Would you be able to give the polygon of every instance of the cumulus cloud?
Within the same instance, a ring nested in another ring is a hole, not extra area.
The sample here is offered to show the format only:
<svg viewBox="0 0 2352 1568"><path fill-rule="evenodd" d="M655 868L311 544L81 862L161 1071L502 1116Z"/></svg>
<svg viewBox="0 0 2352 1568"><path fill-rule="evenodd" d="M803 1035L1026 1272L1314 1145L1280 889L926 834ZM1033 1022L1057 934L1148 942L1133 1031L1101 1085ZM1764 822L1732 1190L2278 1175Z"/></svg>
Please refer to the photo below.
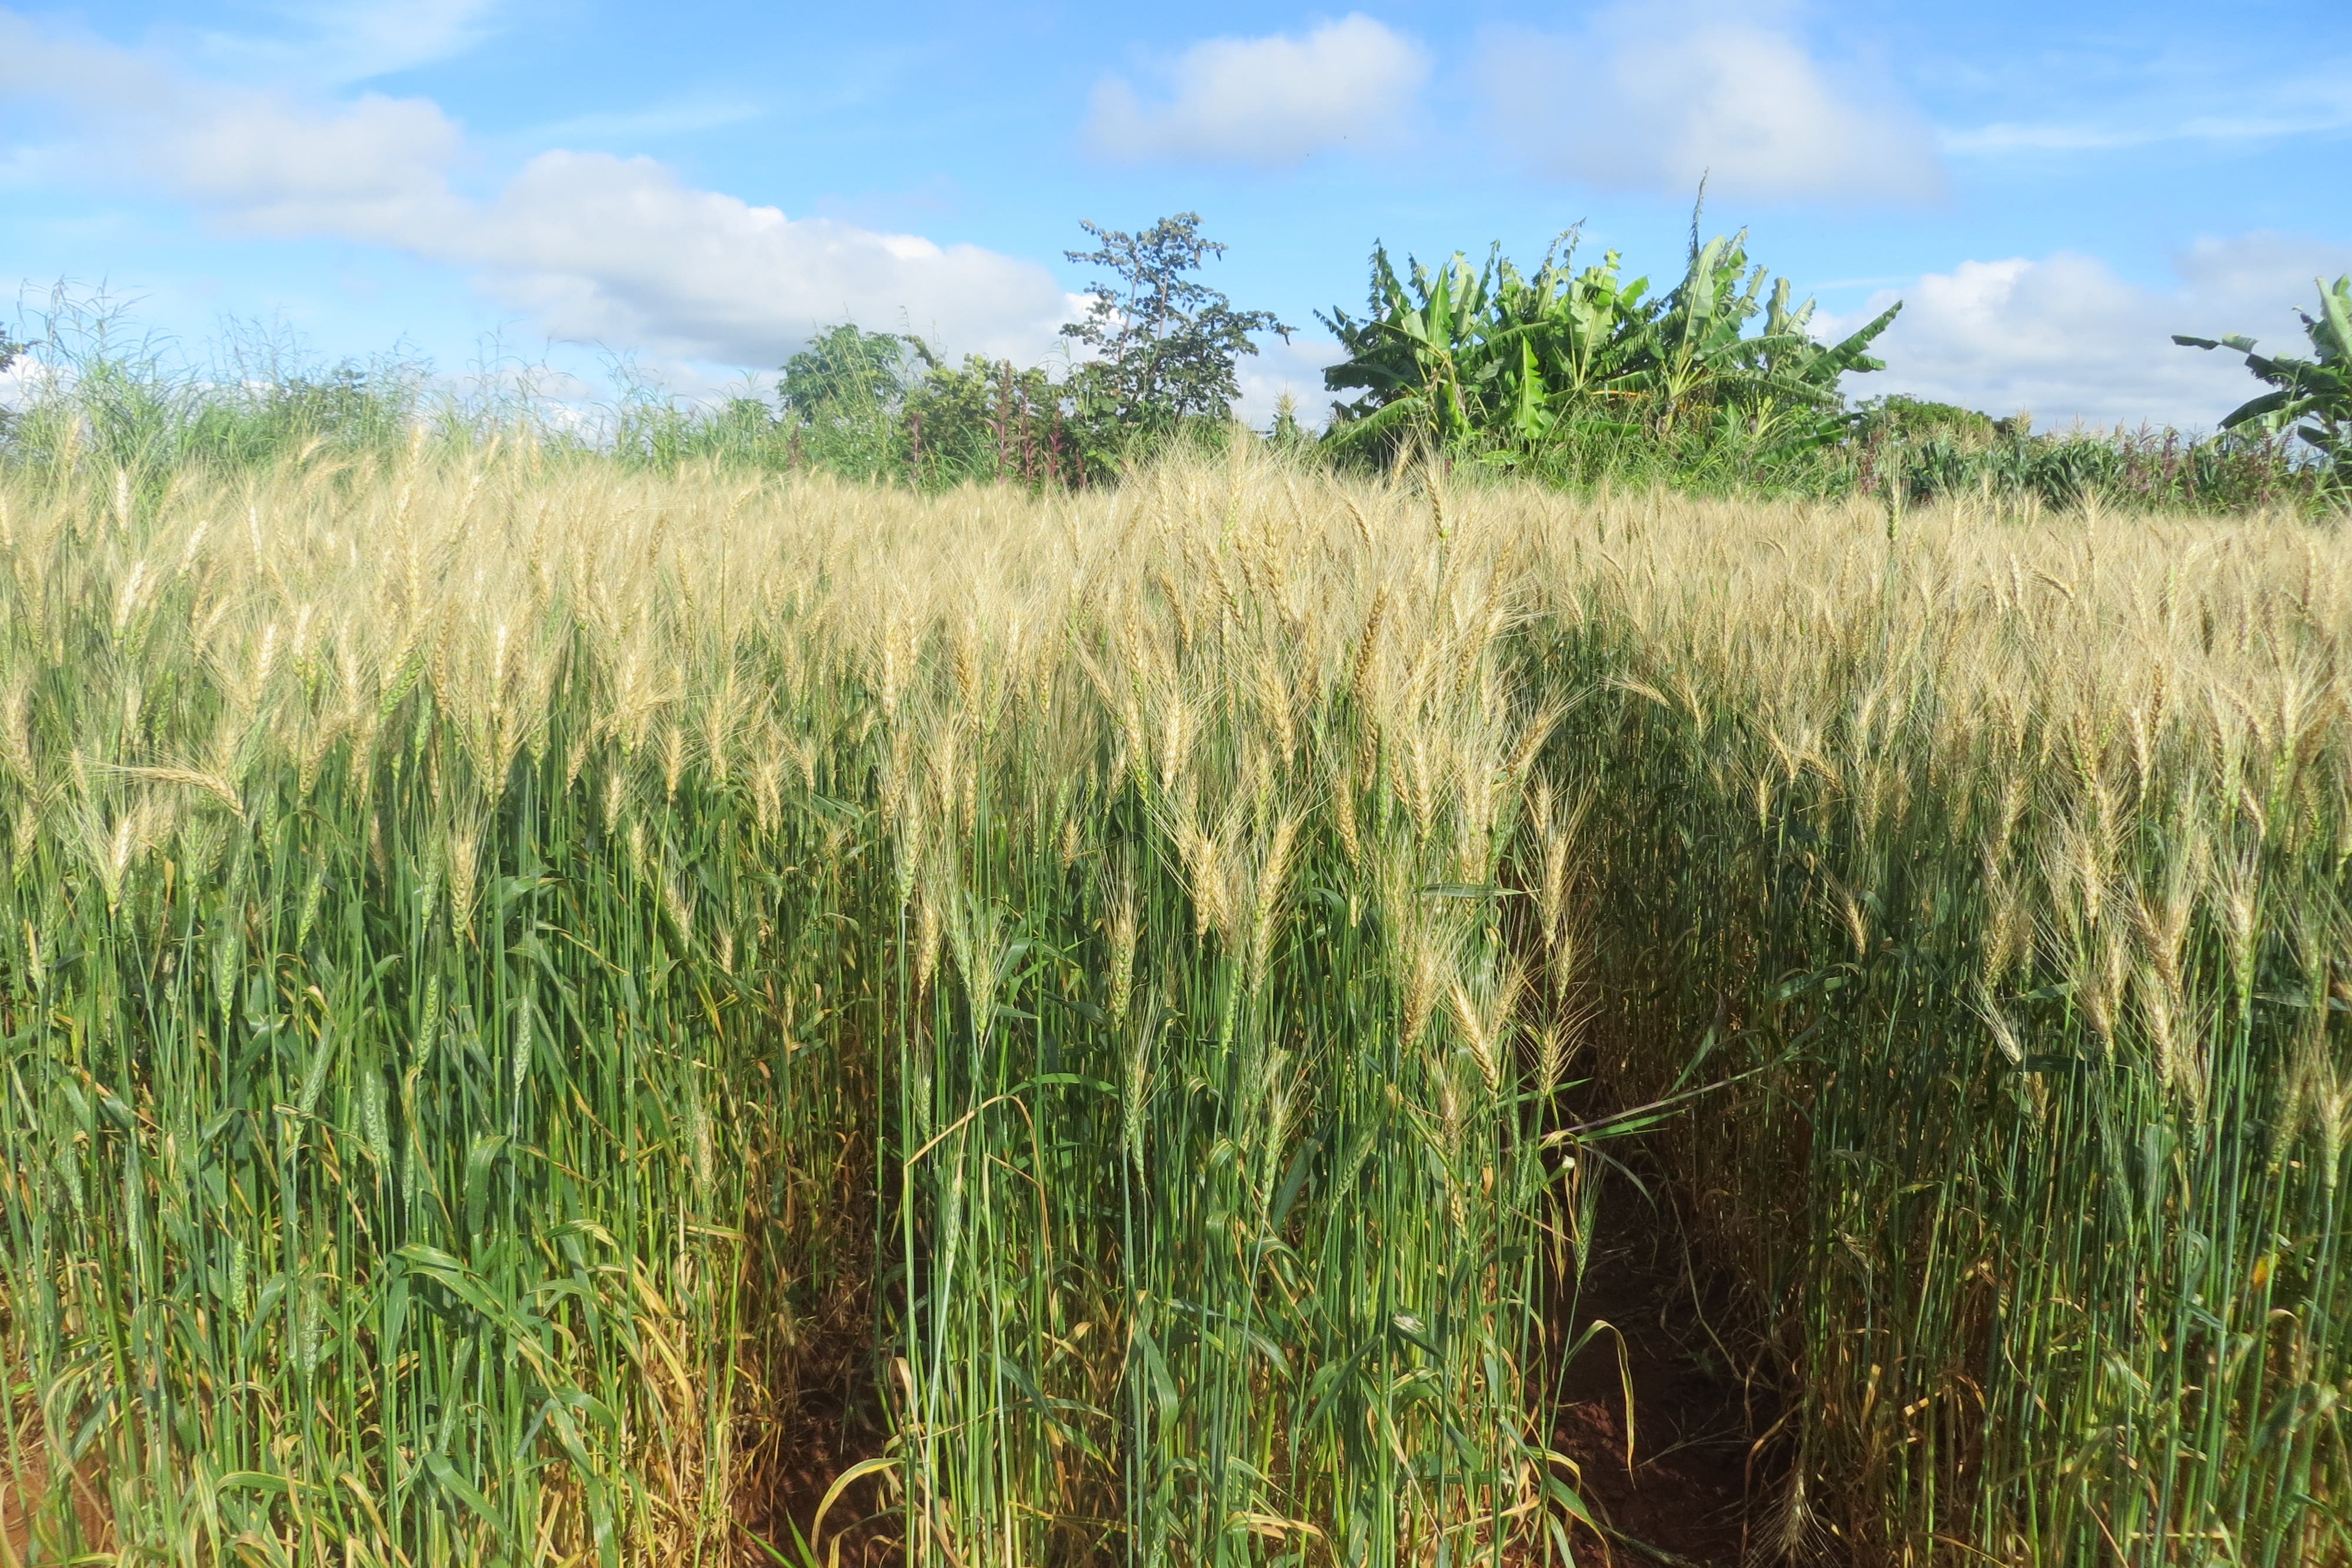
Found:
<svg viewBox="0 0 2352 1568"><path fill-rule="evenodd" d="M775 363L818 326L845 318L940 336L956 349L1026 359L1042 352L1068 310L1068 298L1042 267L970 245L942 246L920 236L880 233L823 217L788 218L781 210L688 185L651 159L553 151L533 159L492 203L471 210L470 221L447 237L417 248L481 267L503 299L536 312L558 336L583 340L652 344L684 357L751 364Z"/></svg>
<svg viewBox="0 0 2352 1568"><path fill-rule="evenodd" d="M1316 26L1304 36L1210 39L1194 45L1168 65L1166 99L1147 103L1126 79L1114 77L1097 84L1087 129L1091 144L1108 156L1129 161L1171 160L1285 166L1337 147L1373 148L1393 141L1430 74L1429 57L1415 41L1360 13Z"/></svg>
<svg viewBox="0 0 2352 1568"><path fill-rule="evenodd" d="M413 220L446 185L446 172L462 152L462 133L433 102L370 93L340 104L305 105L280 92L200 82L183 77L145 56L103 45L50 37L13 14L0 14L0 101L47 101L65 109L85 172L154 183L258 230L352 230Z"/></svg>
<svg viewBox="0 0 2352 1568"><path fill-rule="evenodd" d="M773 364L818 328L845 318L936 335L950 349L1034 359L1051 345L1072 304L1045 268L992 252L783 211L690 185L653 160L562 151L543 152L488 196L470 193L460 180L476 160L462 130L428 99L367 94L336 103L188 78L141 55L99 44L56 39L0 11L0 100L42 99L60 104L73 123L76 152L89 172L162 188L230 230L281 236L331 236L466 267L493 298L532 313L554 337L736 365Z"/></svg>
<svg viewBox="0 0 2352 1568"><path fill-rule="evenodd" d="M2202 241L2177 258L2171 287L2148 287L2122 278L2102 261L2076 254L1969 262L1875 297L1862 310L1822 325L1827 332L1854 326L1899 297L1906 301L1903 314L1875 347L1889 370L1848 384L1870 396L1898 392L2005 413L2030 409L2041 428L2154 424L2206 430L2259 390L2237 356L2183 349L2169 340L2175 332L2213 336L2240 330L2282 350L2303 341L2294 309L2314 303L2314 279L2352 270L2352 246L2268 232Z"/></svg>
<svg viewBox="0 0 2352 1568"><path fill-rule="evenodd" d="M131 159L168 189L227 216L236 225L256 232L291 235L323 233L391 242L433 224L457 220L462 214L445 175L463 152L463 134L428 100L368 95L322 111L311 111L278 94L240 93L193 107L197 112L144 116L162 121Z"/></svg>
<svg viewBox="0 0 2352 1568"><path fill-rule="evenodd" d="M1296 415L1308 429L1321 429L1328 422L1333 396L1326 388L1322 371L1347 357L1336 340L1296 336L1288 342L1274 340L1262 344L1259 355L1242 359L1235 368L1240 396L1234 410L1239 420L1261 431L1271 424L1284 395L1294 399Z"/></svg>
<svg viewBox="0 0 2352 1568"><path fill-rule="evenodd" d="M1510 28L1489 31L1479 48L1476 76L1497 134L1509 152L1539 174L1607 187L1688 194L1705 175L1717 193L1754 198L1918 202L1939 196L1945 181L1929 127L1888 85L1855 65L1820 58L1791 27L1773 21L1771 6L1734 15L1706 5L1613 5L1575 34Z"/></svg>

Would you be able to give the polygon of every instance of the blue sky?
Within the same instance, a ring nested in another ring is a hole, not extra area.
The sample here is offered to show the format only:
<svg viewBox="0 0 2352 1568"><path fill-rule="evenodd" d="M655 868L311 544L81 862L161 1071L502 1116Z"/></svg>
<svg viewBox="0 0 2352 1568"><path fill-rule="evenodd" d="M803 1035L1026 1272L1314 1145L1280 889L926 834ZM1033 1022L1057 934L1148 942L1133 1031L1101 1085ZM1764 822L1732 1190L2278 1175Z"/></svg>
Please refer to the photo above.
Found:
<svg viewBox="0 0 2352 1568"><path fill-rule="evenodd" d="M1213 281L1302 329L1250 367L1248 410L1261 418L1283 389L1321 406L1319 307L1359 303L1372 241L1432 257L1498 241L1526 257L1570 223L1643 271L1675 269L1699 172L1708 172L1710 227L1749 226L1755 254L1842 321L1903 298L1886 372L1853 390L1920 392L2041 419L2210 423L2252 386L2231 362L2172 347L2169 332L2244 330L2283 346L2316 276L2352 271L2352 7L2276 4L1894 4L1891 0L1412 7L811 6L590 0L249 0L246 3L0 7L0 278L37 303L58 279L137 299L139 321L195 347L235 320L261 321L329 359L403 344L456 373L489 342L589 377L614 354L692 395L773 365L814 327L842 319L918 330L949 350L1046 358L1086 275L1062 259L1083 217L1124 228L1188 207L1233 248Z"/></svg>

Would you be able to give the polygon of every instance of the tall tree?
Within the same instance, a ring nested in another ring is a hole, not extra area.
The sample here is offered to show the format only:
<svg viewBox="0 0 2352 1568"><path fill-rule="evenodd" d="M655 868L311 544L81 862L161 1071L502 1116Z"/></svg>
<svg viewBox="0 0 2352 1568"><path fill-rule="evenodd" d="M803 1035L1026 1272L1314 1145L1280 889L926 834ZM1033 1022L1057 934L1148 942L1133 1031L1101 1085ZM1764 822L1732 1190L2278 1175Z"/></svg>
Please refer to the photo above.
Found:
<svg viewBox="0 0 2352 1568"><path fill-rule="evenodd" d="M1134 235L1082 223L1097 243L1096 250L1066 252L1068 258L1103 270L1087 287L1092 300L1084 319L1063 326L1062 333L1096 352L1076 379L1085 412L1139 434L1163 433L1188 419L1228 419L1239 392L1235 367L1239 357L1258 352L1251 335L1270 330L1287 340L1290 330L1270 311L1235 309L1227 297L1192 276L1228 248L1200 235L1200 214L1185 211Z"/></svg>

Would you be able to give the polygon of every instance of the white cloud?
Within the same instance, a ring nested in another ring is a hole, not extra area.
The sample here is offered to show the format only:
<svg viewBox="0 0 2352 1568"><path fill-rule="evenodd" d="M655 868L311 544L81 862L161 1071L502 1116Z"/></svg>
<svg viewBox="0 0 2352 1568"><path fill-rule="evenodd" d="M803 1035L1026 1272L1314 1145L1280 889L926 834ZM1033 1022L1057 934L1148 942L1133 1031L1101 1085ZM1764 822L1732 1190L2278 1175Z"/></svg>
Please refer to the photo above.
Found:
<svg viewBox="0 0 2352 1568"><path fill-rule="evenodd" d="M424 253L478 265L501 299L535 312L557 336L583 340L646 345L680 357L741 364L775 364L818 326L847 318L876 327L908 326L955 349L1032 360L1048 346L1069 307L1066 296L1041 267L969 245L942 246L920 236L880 233L824 217L788 218L781 210L684 184L673 171L649 159L553 151L532 160L493 202L468 211L468 221L447 236L415 246Z"/></svg>
<svg viewBox="0 0 2352 1568"><path fill-rule="evenodd" d="M1108 156L1131 161L1164 159L1284 166L1337 147L1376 148L1395 141L1430 73L1428 57L1417 43L1361 13L1317 26L1302 37L1214 38L1193 45L1167 67L1169 95L1162 102L1146 103L1125 78L1107 78L1095 89L1087 131L1092 144Z"/></svg>
<svg viewBox="0 0 2352 1568"><path fill-rule="evenodd" d="M593 111L559 119L523 134L540 142L575 143L628 142L675 137L748 123L764 118L768 110L758 103L734 99L688 98L668 99L628 110Z"/></svg>
<svg viewBox="0 0 2352 1568"><path fill-rule="evenodd" d="M28 351L16 357L5 368L0 368L0 411L14 411L26 406L37 391L46 369L34 354Z"/></svg>
<svg viewBox="0 0 2352 1568"><path fill-rule="evenodd" d="M2307 137L2340 136L2352 131L2352 57L2311 61L2288 75L2269 74L2248 81L2240 71L2203 68L2187 79L2175 68L2147 71L2147 80L2104 86L2096 110L2062 118L2007 119L1947 132L1941 140L1945 151L1958 156L1990 157L2128 150L2154 146L2190 144L2230 146ZM2035 91L2034 99L2063 98L2055 92Z"/></svg>
<svg viewBox="0 0 2352 1568"><path fill-rule="evenodd" d="M1608 187L1690 194L1703 177L1720 193L1767 199L1923 201L1939 196L1945 181L1927 121L1883 82L1856 66L1820 59L1792 29L1771 20L1771 5L1734 14L1703 4L1612 6L1571 36L1499 28L1485 37L1476 70L1497 133L1511 152L1538 173Z"/></svg>
<svg viewBox="0 0 2352 1568"><path fill-rule="evenodd" d="M268 232L361 232L417 222L447 190L446 172L463 154L463 133L430 100L367 94L342 103L304 104L284 92L192 80L131 50L48 37L11 13L0 13L0 100L44 100L63 105L73 123L74 143L91 171L161 185L244 226Z"/></svg>
<svg viewBox="0 0 2352 1568"><path fill-rule="evenodd" d="M797 217L721 193L693 188L660 162L599 152L544 152L488 197L470 195L455 178L475 160L462 130L428 99L367 94L341 102L305 102L288 94L188 78L130 50L51 38L0 10L0 101L40 98L65 105L86 171L162 188L230 229L281 236L330 236L465 266L495 299L532 313L552 336L674 357L742 365L773 364L818 328L845 318L938 336L947 348L1034 359L1052 344L1071 303L1045 268L971 246L950 246L822 217Z"/></svg>
<svg viewBox="0 0 2352 1568"><path fill-rule="evenodd" d="M465 150L461 131L430 100L367 95L321 111L311 111L279 95L256 93L229 96L171 119L139 152L149 172L173 192L226 214L240 226L272 234L332 233L353 237L389 239L458 215L445 176Z"/></svg>
<svg viewBox="0 0 2352 1568"><path fill-rule="evenodd" d="M273 6L287 30L265 37L213 31L198 34L194 51L207 64L232 75L312 80L331 84L352 84L465 54L496 32L509 0L318 0Z"/></svg>
<svg viewBox="0 0 2352 1568"><path fill-rule="evenodd" d="M2352 246L2260 231L2198 244L2176 260L2177 287L2157 290L2128 282L2099 260L2080 255L1969 262L1875 297L1861 310L1822 325L1828 333L1850 329L1900 297L1905 311L1874 348L1889 370L1847 382L1861 396L1902 392L2003 413L2030 409L2043 430L2080 422L2095 426L2155 424L2205 430L2260 390L2237 355L2185 349L2171 342L2171 334L2246 332L2272 349L2288 350L2304 342L2294 309L2315 302L2314 279L2352 270Z"/></svg>
<svg viewBox="0 0 2352 1568"><path fill-rule="evenodd" d="M1328 422L1334 395L1325 386L1322 371L1346 357L1339 344L1333 340L1296 337L1288 342L1275 338L1262 343L1259 355L1242 359L1235 369L1240 395L1234 412L1244 423L1262 431L1271 424L1281 398L1286 394L1295 399L1297 418L1309 429L1321 429Z"/></svg>

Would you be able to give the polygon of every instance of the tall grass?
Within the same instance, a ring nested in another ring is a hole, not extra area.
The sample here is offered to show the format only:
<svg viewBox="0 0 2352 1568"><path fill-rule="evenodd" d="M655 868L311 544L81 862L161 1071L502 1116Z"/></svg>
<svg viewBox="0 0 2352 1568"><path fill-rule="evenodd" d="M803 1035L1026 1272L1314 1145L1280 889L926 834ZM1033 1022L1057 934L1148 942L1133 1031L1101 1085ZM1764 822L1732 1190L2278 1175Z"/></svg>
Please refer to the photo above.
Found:
<svg viewBox="0 0 2352 1568"><path fill-rule="evenodd" d="M21 1483L93 1488L105 1500L104 1544L136 1557L310 1556L350 1540L429 1561L488 1552L516 1559L710 1531L737 1465L735 1387L788 1378L797 1316L823 1313L842 1258L866 1255L831 1192L859 1156L856 1059L775 1046L796 998L835 969L843 938L812 912L859 870L821 852L841 833L796 790L741 814L719 804L727 761L685 772L679 661L724 664L771 749L811 717L806 665L773 666L740 601L695 588L715 622L677 617L648 589L677 566L650 525L615 552L565 520L610 492L415 470L350 497L324 468L271 485L171 492L154 507L126 477L59 473L6 496L9 1021L7 1312L20 1383L10 1442ZM797 1028L820 1038L845 1024L803 1006ZM687 511L681 528L711 538L719 521Z"/></svg>
<svg viewBox="0 0 2352 1568"><path fill-rule="evenodd" d="M1384 1560L1525 1539L1556 1479L1529 1433L1541 1367L1541 1124L1558 1044L1528 1076L1496 876L1512 845L1530 719L1499 672L1504 590L1490 561L1441 549L1396 502L1323 513L1311 543L1274 493L1199 475L1081 512L980 492L935 505L875 490L654 480L530 457L470 467L408 459L375 478L315 465L224 485L51 468L7 490L8 959L9 1333L22 1369L13 1440L20 1486L42 1494L36 1550L184 1557L730 1554L783 1524L759 1512L783 1390L823 1329L876 1340L905 1543L919 1552L1249 1556L1281 1542Z"/></svg>
<svg viewBox="0 0 2352 1568"><path fill-rule="evenodd" d="M1797 1374L1796 1482L1835 1481L1836 1493L1791 1494L1781 1519L1792 1549L1820 1530L1890 1556L1952 1541L2016 1562L2337 1563L2346 1556L2347 1301L2339 1177L2352 1124L2344 877L2352 842L2342 648L2352 595L2341 538L2276 517L2215 525L2086 514L2031 525L1967 508L1906 518L1617 505L1554 523L1561 631L1539 659L1614 685L1570 738L1599 771L1605 920L1599 968L1619 998L1599 1073L1632 1096L1750 1069L1675 1141L1722 1247L1757 1284L1775 1345Z"/></svg>
<svg viewBox="0 0 2352 1568"><path fill-rule="evenodd" d="M15 1552L177 1561L824 1561L843 1533L926 1562L1440 1563L1599 1555L1572 1464L1546 1446L1606 1134L1646 1125L1747 1292L1758 1364L1794 1396L1759 1454L1786 1470L1757 1547L1801 1560L1825 1541L1894 1561L2329 1563L2345 1552L2347 1321L2336 1162L2352 1114L2338 997L2346 853L2343 546L2305 525L1814 507L1340 481L1242 451L1081 497L904 490L427 442L355 464L320 451L247 472L47 462L0 477L0 1130ZM871 1412L874 1440L817 1521L791 1479L845 1393Z"/></svg>

